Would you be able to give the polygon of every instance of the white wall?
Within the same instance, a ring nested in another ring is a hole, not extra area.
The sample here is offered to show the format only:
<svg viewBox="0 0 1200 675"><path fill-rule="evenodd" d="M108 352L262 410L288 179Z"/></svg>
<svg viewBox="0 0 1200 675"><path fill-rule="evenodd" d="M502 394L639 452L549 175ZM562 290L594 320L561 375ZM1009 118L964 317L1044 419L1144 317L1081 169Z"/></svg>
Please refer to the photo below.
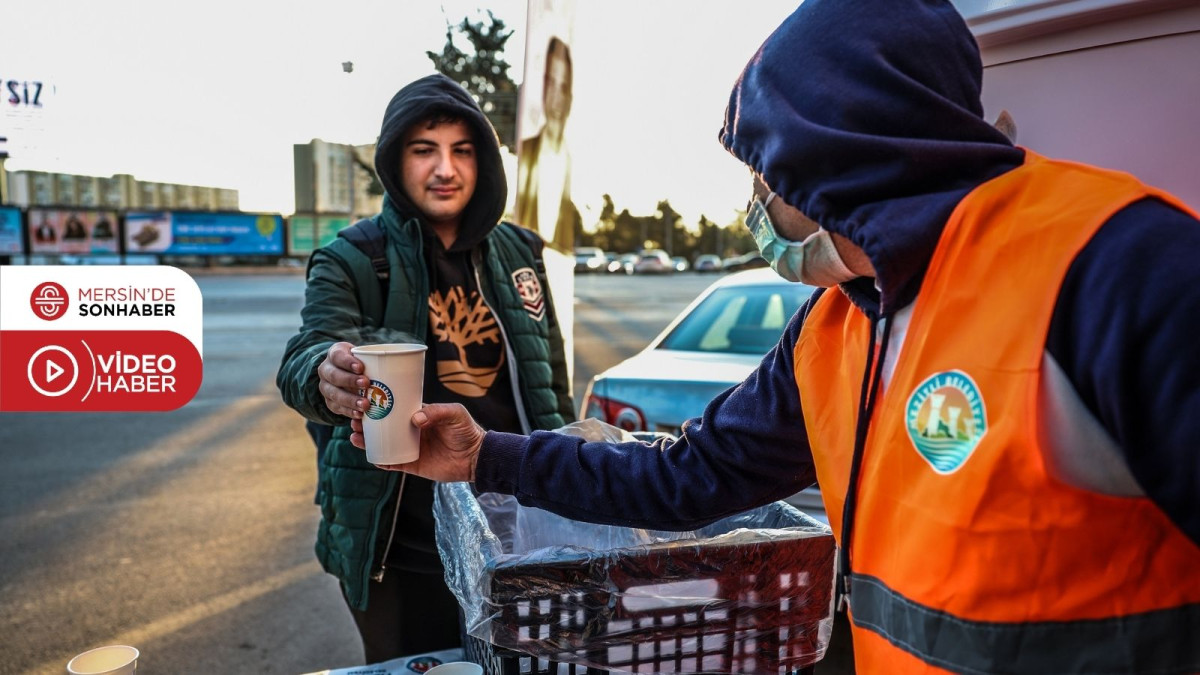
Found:
<svg viewBox="0 0 1200 675"><path fill-rule="evenodd" d="M983 99L988 120L1005 108L1015 117L1019 144L1040 153L1131 172L1149 184L1170 192L1200 210L1200 3L1147 0L1106 2L1026 2L1024 18L1019 3L1010 3L1002 17L959 2L981 45L985 65ZM1047 5L1055 5L1059 13L1046 19ZM1062 11L1075 5L1076 14Z"/></svg>

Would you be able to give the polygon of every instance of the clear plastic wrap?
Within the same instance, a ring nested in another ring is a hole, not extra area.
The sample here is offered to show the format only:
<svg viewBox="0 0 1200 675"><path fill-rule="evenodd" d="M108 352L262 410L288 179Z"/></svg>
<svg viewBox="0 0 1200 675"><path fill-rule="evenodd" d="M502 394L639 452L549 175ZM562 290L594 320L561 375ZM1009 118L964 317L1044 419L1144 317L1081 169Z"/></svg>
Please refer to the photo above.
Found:
<svg viewBox="0 0 1200 675"><path fill-rule="evenodd" d="M434 508L437 524L437 542L449 586L463 607L468 638L465 651L488 670L496 654L511 650L537 658L606 670L646 673L704 672L784 673L811 665L824 655L832 625L834 542L829 528L782 501L732 516L692 532L663 532L590 524L519 505L513 497L489 493L476 495L467 483L438 484ZM628 440L627 433L592 419L558 430L593 440Z"/></svg>

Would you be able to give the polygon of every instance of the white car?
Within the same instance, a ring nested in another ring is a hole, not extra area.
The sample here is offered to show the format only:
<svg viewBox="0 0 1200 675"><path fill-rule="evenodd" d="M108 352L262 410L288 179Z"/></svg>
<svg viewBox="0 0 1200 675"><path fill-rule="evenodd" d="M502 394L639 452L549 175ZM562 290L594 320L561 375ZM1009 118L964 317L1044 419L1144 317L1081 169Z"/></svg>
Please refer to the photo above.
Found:
<svg viewBox="0 0 1200 675"><path fill-rule="evenodd" d="M582 416L596 418L632 432L668 433L677 437L685 420L700 416L708 403L723 391L745 379L780 338L790 318L816 289L782 279L772 269L755 269L724 276L706 289L641 352L593 377L583 400ZM787 500L816 518L828 523L817 489L811 488Z"/></svg>
<svg viewBox="0 0 1200 675"><path fill-rule="evenodd" d="M597 247L579 247L574 249L575 259L575 273L598 273L606 270L608 265L609 261L604 251Z"/></svg>
<svg viewBox="0 0 1200 675"><path fill-rule="evenodd" d="M650 249L642 252L634 266L634 272L640 274L645 274L650 273L654 274L671 273L675 271L674 263L669 255L666 251L659 249Z"/></svg>

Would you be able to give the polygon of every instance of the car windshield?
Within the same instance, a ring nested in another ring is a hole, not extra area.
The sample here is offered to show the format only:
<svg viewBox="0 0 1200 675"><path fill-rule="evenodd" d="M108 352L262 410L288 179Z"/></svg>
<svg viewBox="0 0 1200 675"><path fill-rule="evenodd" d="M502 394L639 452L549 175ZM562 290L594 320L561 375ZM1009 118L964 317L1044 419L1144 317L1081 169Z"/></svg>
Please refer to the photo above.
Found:
<svg viewBox="0 0 1200 675"><path fill-rule="evenodd" d="M673 350L763 355L778 341L788 321L814 289L800 284L760 286L737 286L717 289L698 305L667 335L657 348Z"/></svg>

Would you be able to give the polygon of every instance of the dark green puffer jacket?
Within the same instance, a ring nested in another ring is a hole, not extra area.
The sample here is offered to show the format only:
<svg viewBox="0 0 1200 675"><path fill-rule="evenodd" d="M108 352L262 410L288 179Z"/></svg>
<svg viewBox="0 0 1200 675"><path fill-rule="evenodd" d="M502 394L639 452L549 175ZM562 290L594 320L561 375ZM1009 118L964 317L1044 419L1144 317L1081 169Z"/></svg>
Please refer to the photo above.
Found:
<svg viewBox="0 0 1200 675"><path fill-rule="evenodd" d="M343 238L316 252L310 262L302 331L288 342L277 382L285 402L310 420L336 425L317 477L322 517L315 551L325 570L339 578L353 604L365 609L368 578L382 562L378 560L393 514L384 512L385 503L396 488L399 474L378 469L366 462L364 452L349 443L349 420L329 411L318 391L316 370L333 343L344 340L356 344L394 340L399 332L422 344L426 340L429 282L425 275L418 221L389 223L387 208L383 217L391 279L386 312L369 258ZM476 249L475 259L483 296L496 313L511 352L509 360L529 429L553 429L574 420L573 405L567 391L565 356L560 331L549 326L550 315L535 322L526 310L510 279L514 270L535 266L534 254L512 227L500 226Z"/></svg>
<svg viewBox="0 0 1200 675"><path fill-rule="evenodd" d="M386 303L368 256L342 238L315 252L310 260L301 329L287 344L276 382L285 403L311 421L334 425L333 439L327 447L318 474L318 500L323 511L315 550L324 569L339 578L353 606L366 609L369 576L382 565L383 545L392 526L393 513L383 507L396 490L400 475L367 464L364 453L349 443L349 420L329 411L318 389L317 369L333 343L344 341L356 344L408 341L427 344L429 273L424 247L431 232L401 189L398 140L412 123L433 112L450 111L474 125L479 179L453 248L470 250L481 293L499 321L509 353L507 361L525 431L556 428L574 420L561 333L550 312L536 322L525 309L511 277L520 268L537 268L535 254L513 225L498 223L508 193L494 132L469 96L448 78L432 75L402 89L389 106L375 160L387 192L382 213L373 218L385 233L390 277ZM551 303L549 287L543 288L547 303Z"/></svg>

